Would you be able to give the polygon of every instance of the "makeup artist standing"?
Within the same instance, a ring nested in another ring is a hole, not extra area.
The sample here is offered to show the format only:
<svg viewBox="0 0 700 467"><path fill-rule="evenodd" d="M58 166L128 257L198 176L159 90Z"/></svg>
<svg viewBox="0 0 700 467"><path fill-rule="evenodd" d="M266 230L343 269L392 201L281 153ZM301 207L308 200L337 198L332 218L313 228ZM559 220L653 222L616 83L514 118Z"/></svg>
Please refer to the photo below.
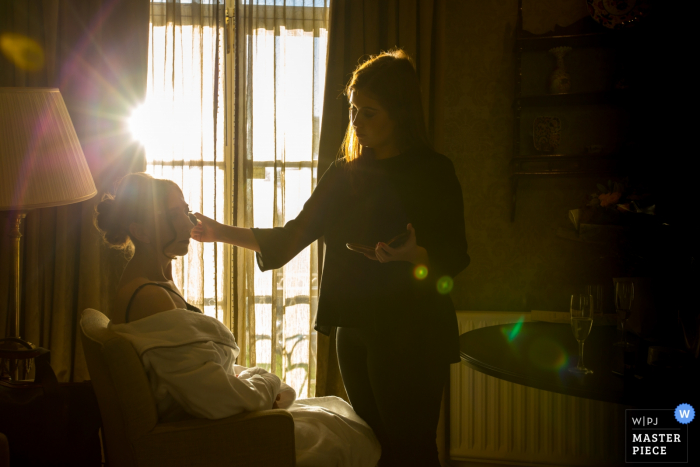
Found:
<svg viewBox="0 0 700 467"><path fill-rule="evenodd" d="M332 326L337 326L337 355L344 384L353 409L373 428L382 446L381 466L439 466L436 435L442 393L449 374L449 364L459 362L459 337L455 310L449 295L453 278L469 264L465 234L462 191L451 160L431 150L426 133L418 79L410 58L400 49L377 55L357 67L345 91L350 103L350 120L340 158L330 166L296 219L273 229L247 229L223 225L197 213L200 223L191 231L194 240L224 242L257 251L258 267L263 271L282 267L313 241L324 236L326 249L315 329L328 335ZM360 253L347 249L347 242L375 246L372 253ZM401 246L384 243L403 231L410 234Z"/></svg>

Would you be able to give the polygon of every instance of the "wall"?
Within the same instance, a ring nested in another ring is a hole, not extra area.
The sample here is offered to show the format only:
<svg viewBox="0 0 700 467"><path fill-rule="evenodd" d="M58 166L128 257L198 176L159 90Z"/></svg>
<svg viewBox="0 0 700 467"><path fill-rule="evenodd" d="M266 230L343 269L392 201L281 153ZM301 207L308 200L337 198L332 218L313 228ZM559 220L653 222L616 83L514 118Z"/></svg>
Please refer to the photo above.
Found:
<svg viewBox="0 0 700 467"><path fill-rule="evenodd" d="M454 162L464 195L466 230L472 264L456 278L452 296L457 310L568 310L568 297L592 278L602 279L596 260L599 254L585 245L556 237L558 227L568 227L567 211L578 207L582 198L595 184L596 178L538 178L522 179L518 191L515 223L510 221L510 189L509 164L512 154L514 75L513 45L517 16L517 0L486 0L477 2L447 1L444 113L445 127L442 149ZM551 68L543 70L542 80L546 80Z"/></svg>

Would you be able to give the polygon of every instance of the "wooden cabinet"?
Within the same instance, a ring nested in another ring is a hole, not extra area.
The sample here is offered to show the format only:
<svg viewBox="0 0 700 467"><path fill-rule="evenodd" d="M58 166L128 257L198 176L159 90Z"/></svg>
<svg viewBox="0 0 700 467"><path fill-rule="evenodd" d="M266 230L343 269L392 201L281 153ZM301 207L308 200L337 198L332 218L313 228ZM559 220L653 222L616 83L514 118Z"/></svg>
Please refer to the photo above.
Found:
<svg viewBox="0 0 700 467"><path fill-rule="evenodd" d="M511 220L515 219L518 182L523 177L569 176L573 177L622 175L631 160L635 158L644 135L639 134L648 126L640 123L645 118L646 86L641 83L640 57L643 57L643 38L649 28L642 24L623 30L611 30L586 17L565 28L556 27L553 32L541 35L535 35L522 30L522 0L520 0L514 54L515 58L513 152L510 170L512 195ZM537 150L533 141L533 123L536 117L555 117L561 125L558 147L548 150ZM549 77L555 67L556 59L549 51L556 47L571 47L571 51L564 57L565 68L572 78L568 93L550 94L548 85Z"/></svg>

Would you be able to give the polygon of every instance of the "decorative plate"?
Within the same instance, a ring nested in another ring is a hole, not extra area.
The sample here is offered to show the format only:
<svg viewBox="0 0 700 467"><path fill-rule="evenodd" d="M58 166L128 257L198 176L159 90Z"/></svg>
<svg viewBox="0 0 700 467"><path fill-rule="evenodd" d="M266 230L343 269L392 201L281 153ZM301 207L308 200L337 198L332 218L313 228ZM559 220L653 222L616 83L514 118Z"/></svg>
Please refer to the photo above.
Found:
<svg viewBox="0 0 700 467"><path fill-rule="evenodd" d="M534 118L533 129L533 142L536 150L548 152L554 151L558 147L560 140L561 121L558 117L539 116Z"/></svg>
<svg viewBox="0 0 700 467"><path fill-rule="evenodd" d="M606 27L612 29L619 29L629 27L638 23L640 19L647 15L650 8L650 0L586 0L589 13L594 20Z"/></svg>

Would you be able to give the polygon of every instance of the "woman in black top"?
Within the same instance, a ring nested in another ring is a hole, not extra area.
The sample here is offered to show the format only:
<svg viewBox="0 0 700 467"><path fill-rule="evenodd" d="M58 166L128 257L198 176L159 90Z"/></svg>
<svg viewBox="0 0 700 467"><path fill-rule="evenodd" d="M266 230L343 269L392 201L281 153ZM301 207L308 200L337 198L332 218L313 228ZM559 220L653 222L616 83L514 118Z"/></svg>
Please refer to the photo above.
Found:
<svg viewBox="0 0 700 467"><path fill-rule="evenodd" d="M225 242L254 250L261 271L282 267L313 241L323 236L326 248L315 329L328 335L332 326L337 326L337 353L343 381L353 408L374 430L382 445L382 466L439 466L436 444L436 430L443 389L449 375L449 364L459 361L457 320L449 294L453 278L469 264L465 235L462 191L451 160L431 150L426 134L418 80L412 62L402 50L377 55L358 67L346 89L350 104L350 120L342 150L344 156L329 167L297 218L283 226L270 229L247 229L221 225L197 213L200 222L191 233L195 240ZM348 249L347 243L370 245L374 248L362 254ZM408 234L406 241L388 244L388 240L403 232Z"/></svg>

